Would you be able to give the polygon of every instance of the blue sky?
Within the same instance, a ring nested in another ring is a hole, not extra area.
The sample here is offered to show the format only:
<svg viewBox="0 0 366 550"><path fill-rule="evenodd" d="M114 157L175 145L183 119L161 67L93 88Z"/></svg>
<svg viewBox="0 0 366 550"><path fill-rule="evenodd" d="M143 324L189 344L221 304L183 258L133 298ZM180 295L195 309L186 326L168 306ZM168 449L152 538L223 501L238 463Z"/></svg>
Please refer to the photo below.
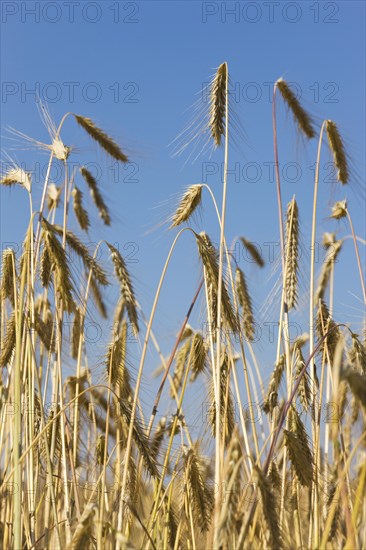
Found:
<svg viewBox="0 0 366 550"><path fill-rule="evenodd" d="M229 168L235 172L229 178L227 222L227 241L241 234L258 243L269 261L270 243L279 241L275 184L272 178L273 152L270 89L280 75L292 83L301 94L301 100L320 126L324 117L336 121L346 141L354 170L349 187L343 188L332 181L327 147L323 149L317 233L337 230L341 236L350 234L346 225L327 220L332 202L347 197L358 235L365 236L364 176L365 172L365 6L363 1L331 2L109 2L2 2L2 147L27 168L42 172L48 159L44 153L25 149L9 140L8 125L47 143L47 134L37 110L34 90L38 91L57 123L65 112L70 111L89 116L119 141L133 164L116 169L70 118L61 134L65 143L75 145L74 163L96 162L100 165L102 186L115 221L109 231L100 223L96 214L90 240L101 236L117 244L128 259L138 298L147 314L174 234L159 224L174 210L178 195L187 184L207 182L220 201L222 150L202 156L193 164L185 162L186 156L172 158L169 144L187 123L190 113L186 111L201 95L202 88L220 63L228 61L232 84L232 104L246 132L246 142L230 149ZM307 145L297 138L291 116L280 106L278 111L279 149L284 205L296 194L299 204L305 261L309 250L316 140ZM167 278L154 327L164 353L168 352L199 281L199 265L194 241L186 231L178 245ZM347 240L336 273L336 313L359 325L362 315L361 291L351 240ZM19 189L0 189L1 243L22 242L28 217L28 200ZM247 275L262 328L278 318L278 301L264 314L259 311L262 303L271 293L276 277L271 278L272 262L262 274L239 253L241 266ZM208 194L204 195L204 208L194 229L205 229L214 241L218 239L218 228ZM275 355L264 339L259 345L265 371ZM301 275L302 300L306 303L309 273L305 265ZM42 179L37 177L34 196L39 197ZM159 360L151 354L149 367L154 368ZM116 293L111 289L109 298L112 305ZM95 345L95 358L102 347ZM202 311L202 299L196 313ZM365 249L360 245L363 261Z"/></svg>

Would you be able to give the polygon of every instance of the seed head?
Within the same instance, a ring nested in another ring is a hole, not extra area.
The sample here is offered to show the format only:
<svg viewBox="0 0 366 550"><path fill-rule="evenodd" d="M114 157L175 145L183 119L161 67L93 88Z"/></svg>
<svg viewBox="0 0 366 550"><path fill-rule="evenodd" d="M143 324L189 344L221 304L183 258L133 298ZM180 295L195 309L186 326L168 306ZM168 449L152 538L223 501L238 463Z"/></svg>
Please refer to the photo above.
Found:
<svg viewBox="0 0 366 550"><path fill-rule="evenodd" d="M209 111L210 115L209 126L216 148L221 145L221 139L225 131L225 125L229 121L225 121L225 115L227 96L226 98L227 63L222 63L219 67L210 87L210 104Z"/></svg>
<svg viewBox="0 0 366 550"><path fill-rule="evenodd" d="M125 163L128 162L128 158L123 152L117 143L109 136L102 130L95 125L93 121L89 118L77 115L74 115L77 122L108 154L117 160Z"/></svg>
<svg viewBox="0 0 366 550"><path fill-rule="evenodd" d="M291 111L292 111L295 122L297 122L299 128L305 135L309 140L315 136L315 132L313 127L311 118L301 105L296 96L285 81L281 78L275 83L280 92L285 102Z"/></svg>
<svg viewBox="0 0 366 550"><path fill-rule="evenodd" d="M182 196L180 202L176 211L172 217L170 228L176 227L189 220L189 219L200 204L202 196L202 184L197 184L189 187Z"/></svg>
<svg viewBox="0 0 366 550"><path fill-rule="evenodd" d="M337 126L333 121L327 119L326 126L326 131L327 133L329 146L331 150L333 157L334 164L338 171L337 176L338 180L343 184L347 183L349 178L348 165L347 158L344 145Z"/></svg>
<svg viewBox="0 0 366 550"><path fill-rule="evenodd" d="M344 200L343 201L339 201L334 204L332 208L332 213L331 218L337 219L338 220L342 218L347 217L347 202L348 201Z"/></svg>
<svg viewBox="0 0 366 550"><path fill-rule="evenodd" d="M0 184L3 185L9 186L17 184L22 185L29 193L31 190L31 177L29 173L25 172L21 167L13 166L1 177Z"/></svg>
<svg viewBox="0 0 366 550"><path fill-rule="evenodd" d="M53 140L52 144L51 149L55 157L59 160L66 161L69 156L71 152L71 148L63 144L63 143L60 138L57 137Z"/></svg>

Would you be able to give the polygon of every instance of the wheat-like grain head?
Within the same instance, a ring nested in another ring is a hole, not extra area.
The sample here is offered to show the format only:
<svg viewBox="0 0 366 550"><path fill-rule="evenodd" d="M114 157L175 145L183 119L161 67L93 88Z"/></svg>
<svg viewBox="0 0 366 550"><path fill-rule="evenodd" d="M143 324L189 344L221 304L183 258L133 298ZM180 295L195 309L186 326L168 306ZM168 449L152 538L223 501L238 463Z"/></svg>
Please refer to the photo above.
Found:
<svg viewBox="0 0 366 550"><path fill-rule="evenodd" d="M192 501L192 507L193 519L198 524L201 531L204 532L208 530L211 520L214 502L214 496L212 488L206 481L204 474L205 470L202 459L199 453L198 444L185 451L184 457L185 479L189 492L190 498Z"/></svg>
<svg viewBox="0 0 366 550"><path fill-rule="evenodd" d="M78 356L79 344L80 339L82 335L82 313L81 308L77 307L74 313L74 317L72 326L71 349L71 355L75 360Z"/></svg>
<svg viewBox="0 0 366 550"><path fill-rule="evenodd" d="M293 198L288 205L287 209L286 224L286 301L289 310L296 306L297 298L298 275L299 261L299 222L298 207L295 198Z"/></svg>
<svg viewBox="0 0 366 550"><path fill-rule="evenodd" d="M305 427L295 406L291 406L289 413L289 431L285 430L285 442L288 448L290 459L295 469L297 477L302 485L310 487L313 477L313 459L308 438Z"/></svg>
<svg viewBox="0 0 366 550"><path fill-rule="evenodd" d="M276 82L276 86L280 92L285 102L292 113L295 121L298 125L299 128L308 139L315 137L315 132L313 127L312 120L308 113L304 110L296 96L285 81L281 78Z"/></svg>
<svg viewBox="0 0 366 550"><path fill-rule="evenodd" d="M337 201L332 207L332 211L331 218L337 219L338 220L347 217L347 203L346 199L341 201Z"/></svg>
<svg viewBox="0 0 366 550"><path fill-rule="evenodd" d="M308 371L305 371L300 380L298 391L301 403L305 411L308 411L311 401L311 390ZM294 370L297 378L300 375L303 369L305 362L301 348L301 344L295 341L293 349L294 357Z"/></svg>
<svg viewBox="0 0 366 550"><path fill-rule="evenodd" d="M204 231L199 234L196 234L196 240L199 254L205 269L205 274L209 290L211 294L211 301L210 306L212 311L216 311L218 282L219 274L218 255L209 237ZM238 325L237 318L234 312L228 291L225 283L223 280L222 291L222 308L224 321L233 333L238 333ZM215 319L213 316L212 321L213 325L215 325Z"/></svg>
<svg viewBox="0 0 366 550"><path fill-rule="evenodd" d="M89 118L78 115L74 115L77 122L109 155L119 161L124 163L128 162L128 158L123 152L117 143L109 136L102 130L96 126L94 122Z"/></svg>
<svg viewBox="0 0 366 550"><path fill-rule="evenodd" d="M42 218L42 225L44 245L46 252L45 252L47 259L47 268L51 267L55 277L55 290L62 298L65 309L68 313L72 313L75 309L75 303L73 297L74 290L67 258L66 253L56 235L55 227ZM44 273L43 277L47 277L47 273ZM49 272L48 274L48 282L49 280ZM45 270L43 266L43 271Z"/></svg>
<svg viewBox="0 0 366 550"><path fill-rule="evenodd" d="M80 258L84 265L86 272L92 271L94 277L100 285L104 286L108 286L109 283L106 274L104 270L94 257L90 254L87 246L81 242L79 238L71 231L67 230L65 234L66 236L66 242L72 251ZM63 236L64 231L62 226L56 225L52 225L53 229L59 236Z"/></svg>
<svg viewBox="0 0 366 550"><path fill-rule="evenodd" d="M160 419L152 437L150 445L152 455L156 461L157 460L160 450L162 444L167 430L167 420L165 416L160 418Z"/></svg>
<svg viewBox="0 0 366 550"><path fill-rule="evenodd" d="M244 274L237 266L236 271L236 291L238 299L239 304L242 308L243 326L243 330L246 338L250 341L254 341L255 331L255 324L252 305L252 301L248 289Z"/></svg>
<svg viewBox="0 0 366 550"><path fill-rule="evenodd" d="M365 375L366 373L366 343L361 342L358 335L352 332L352 345L351 349L349 353L349 357L351 365L359 372Z"/></svg>
<svg viewBox="0 0 366 550"><path fill-rule="evenodd" d="M250 241L243 237L239 237L242 244L258 267L264 267L265 263L258 249L253 242Z"/></svg>
<svg viewBox="0 0 366 550"><path fill-rule="evenodd" d="M77 220L81 229L85 231L88 231L90 224L89 217L88 213L83 206L82 200L83 196L82 192L75 186L72 192L73 202L73 209Z"/></svg>
<svg viewBox="0 0 366 550"><path fill-rule="evenodd" d="M95 277L92 276L90 282L90 289L95 305L97 308L102 318L107 319L107 308L104 302L102 294Z"/></svg>
<svg viewBox="0 0 366 550"><path fill-rule="evenodd" d="M49 210L55 209L57 208L59 204L61 199L60 194L60 188L57 187L54 183L50 183L48 186L47 191L47 206Z"/></svg>
<svg viewBox="0 0 366 550"><path fill-rule="evenodd" d="M130 375L127 366L126 354L127 352L127 336L128 328L126 320L123 320L121 325L120 334L116 340L112 342L108 347L105 363L106 365L107 375L111 382L111 384L114 389L118 389L118 394L120 398L128 400L132 393L130 381Z"/></svg>
<svg viewBox="0 0 366 550"><path fill-rule="evenodd" d="M210 87L209 106L209 128L216 147L220 147L222 138L225 132L225 125L229 123L225 119L225 114L227 98L227 64L223 63L219 67L213 80Z"/></svg>
<svg viewBox="0 0 366 550"><path fill-rule="evenodd" d="M71 148L63 144L62 140L58 137L55 137L55 139L53 139L52 144L50 148L54 155L58 160L65 161L67 160L71 152Z"/></svg>
<svg viewBox="0 0 366 550"><path fill-rule="evenodd" d="M324 300L320 300L318 309L317 314L316 325L316 329L319 339L321 339L327 334L326 339L322 343L319 351L323 354L326 346L328 351L330 362L332 363L338 342L339 342L341 334L339 329L337 325L330 315L328 307Z"/></svg>
<svg viewBox="0 0 366 550"><path fill-rule="evenodd" d="M1 299L3 300L8 299L11 303L13 307L15 302L14 289L14 269L16 265L16 259L15 254L13 250L9 248L4 250L2 260L1 288ZM15 273L16 276L16 270Z"/></svg>
<svg viewBox="0 0 366 550"><path fill-rule="evenodd" d="M42 319L41 315L37 312L34 313L34 326L35 330L39 337L43 345L48 352L54 352L55 350L56 340L54 328L54 319L52 313L49 311L47 311L45 320Z"/></svg>
<svg viewBox="0 0 366 550"><path fill-rule="evenodd" d="M195 332L192 341L191 364L191 372L190 381L194 382L199 375L205 371L208 365L208 347L206 342L203 336L200 332Z"/></svg>
<svg viewBox="0 0 366 550"><path fill-rule="evenodd" d="M356 371L352 368L347 368L342 371L341 376L348 384L352 393L361 405L366 413L366 376Z"/></svg>
<svg viewBox="0 0 366 550"><path fill-rule="evenodd" d="M145 432L137 418L135 418L133 428L133 439L141 455L148 473L153 477L157 477L158 473L157 465L155 461L155 457L152 455L150 447L150 442ZM131 420L131 404L122 398L119 402L119 404L121 411L120 419L123 431L128 430Z"/></svg>
<svg viewBox="0 0 366 550"><path fill-rule="evenodd" d="M230 386L229 357L226 349L222 351L220 366L220 392L223 397L220 401L220 433L226 445L230 443L235 427L235 408L233 396ZM213 381L211 381L210 391L209 395L211 404L209 411L209 420L211 424L212 435L215 436L216 432L217 412L218 408L216 402Z"/></svg>
<svg viewBox="0 0 366 550"><path fill-rule="evenodd" d="M328 143L333 156L334 164L337 170L337 176L338 180L343 184L347 183L349 179L349 174L347 157L343 141L339 132L337 125L331 120L326 120L326 130L328 139Z"/></svg>
<svg viewBox="0 0 366 550"><path fill-rule="evenodd" d="M319 299L323 299L327 288L331 272L332 265L335 263L342 248L343 243L343 239L337 240L335 239L335 235L327 233L323 237L323 242L324 246L328 251L325 259L323 263L317 286L315 297L315 303L319 303Z"/></svg>
<svg viewBox="0 0 366 550"><path fill-rule="evenodd" d="M11 186L17 184L23 186L30 194L31 188L31 175L23 170L23 169L17 166L13 166L6 171L1 177L0 184L6 186Z"/></svg>
<svg viewBox="0 0 366 550"><path fill-rule="evenodd" d="M239 437L238 430L235 430L232 437L225 459L223 476L225 488L225 495L223 505L221 509L218 530L218 539L220 548L226 548L230 540L232 534L237 532L239 523L239 515L240 497L242 493L243 482L242 475L242 452Z"/></svg>
<svg viewBox="0 0 366 550"><path fill-rule="evenodd" d="M0 367L5 367L11 362L15 348L16 338L16 332L15 313L13 312L7 321L6 325L5 336L2 336L2 341L0 357Z"/></svg>
<svg viewBox="0 0 366 550"><path fill-rule="evenodd" d="M285 367L285 356L281 355L271 375L270 381L264 403L262 408L266 414L272 413L274 409L278 404L278 394L281 382Z"/></svg>
<svg viewBox="0 0 366 550"><path fill-rule="evenodd" d="M121 286L121 292L124 299L127 313L133 330L136 335L139 331L137 305L131 280L125 262L117 249L109 243L106 243L111 253L111 257L114 265L116 276Z"/></svg>
<svg viewBox="0 0 366 550"><path fill-rule="evenodd" d="M88 171L85 167L81 167L80 171L86 183L89 188L91 196L98 210L100 216L105 224L105 225L109 226L111 222L109 211L99 190L98 185L96 180L89 170Z"/></svg>
<svg viewBox="0 0 366 550"><path fill-rule="evenodd" d="M188 359L190 355L190 352L192 344L193 334L185 339L182 343L177 354L176 354L174 374L173 375L173 385L177 393L180 388L181 388L183 380L184 374L187 364ZM170 392L171 397L174 397L175 393L171 387Z"/></svg>
<svg viewBox="0 0 366 550"><path fill-rule="evenodd" d="M203 186L200 184L196 184L187 188L185 192L182 196L178 206L176 210L171 219L171 223L170 228L177 227L183 223L188 221L201 202L202 196L202 190Z"/></svg>

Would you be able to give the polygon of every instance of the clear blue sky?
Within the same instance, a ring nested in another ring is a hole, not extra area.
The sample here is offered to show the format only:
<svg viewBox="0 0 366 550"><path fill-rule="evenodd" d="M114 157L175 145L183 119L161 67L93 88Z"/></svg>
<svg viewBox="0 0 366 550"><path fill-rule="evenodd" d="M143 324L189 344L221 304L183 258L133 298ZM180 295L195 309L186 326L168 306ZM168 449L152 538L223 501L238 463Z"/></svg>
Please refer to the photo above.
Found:
<svg viewBox="0 0 366 550"><path fill-rule="evenodd" d="M107 196L114 220L111 230L106 231L94 215L96 229L91 238L101 235L119 244L120 250L137 262L129 264L138 296L145 310L149 312L162 267L174 235L158 225L174 208L177 195L186 185L206 181L220 200L222 151L199 158L195 164L184 163L186 157L172 158L168 145L188 121L189 113L184 111L198 98L203 85L222 61L228 61L233 89L233 104L247 134L247 143L231 149L229 165L238 172L229 178L227 236L229 242L238 234L260 243L268 259L269 242L279 241L275 185L271 178L273 158L270 85L280 76L295 84L302 95L302 102L320 124L324 117L336 120L346 141L354 170L352 179L347 189L327 181L328 169L322 170L318 226L319 232L339 230L340 236L349 234L347 226L327 220L332 202L347 197L358 235L365 236L364 176L365 172L365 4L361 1L333 2L111 2L12 2L2 1L2 147L13 147L5 128L11 126L47 143L47 134L37 111L34 90L38 89L57 123L65 112L70 110L90 117L115 137L128 152L133 165L116 173L110 169L111 163L70 119L64 128L63 141L78 147L73 160L78 163L97 162L102 166L101 184ZM316 142L304 144L297 139L291 117L279 108L279 150L283 181L284 205L296 194L300 209L304 254L309 254L310 222ZM194 242L187 232L177 247L162 296L155 328L164 352L168 352L199 280L199 266ZM361 292L352 245L348 240L336 276L337 313L344 312L348 321L360 322L362 314ZM1 243L22 241L28 217L28 202L19 189L1 189ZM274 279L268 280L273 264L262 274L241 258L241 266L246 272L258 314L263 299L271 292ZM44 153L21 149L19 145L10 154L30 170L35 166L43 169L47 158ZM217 241L218 231L208 194L204 198L205 208L197 222ZM279 307L277 301L260 323L276 321ZM306 267L302 274L302 292L307 292L309 272ZM268 365L275 355L273 347L269 354L263 353ZM324 147L323 166L331 159ZM38 197L42 181L38 178L35 192ZM159 361L151 356L151 368ZM102 351L95 345L95 357ZM110 301L116 293L110 290Z"/></svg>

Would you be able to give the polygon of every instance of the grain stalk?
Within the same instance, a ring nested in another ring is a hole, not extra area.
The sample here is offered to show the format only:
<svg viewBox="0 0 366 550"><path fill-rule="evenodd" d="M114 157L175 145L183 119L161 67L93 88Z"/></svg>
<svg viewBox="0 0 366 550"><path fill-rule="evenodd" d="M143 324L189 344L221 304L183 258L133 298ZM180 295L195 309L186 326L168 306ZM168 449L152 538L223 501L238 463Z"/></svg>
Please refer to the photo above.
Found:
<svg viewBox="0 0 366 550"><path fill-rule="evenodd" d="M361 263L359 251L356 237L352 220L350 213L349 212L347 208L347 216L350 226L353 240L354 244L356 257L358 266L359 273L363 296L364 303L366 304L366 293L364 277Z"/></svg>
<svg viewBox="0 0 366 550"><path fill-rule="evenodd" d="M220 443L220 428L221 422L220 413L221 403L220 380L221 339L222 313L222 296L223 274L224 248L226 212L227 186L228 157L229 139L229 97L228 93L229 79L228 65L225 63L218 69L223 71L225 76L220 83L220 87L216 92L216 96L224 99L225 115L222 111L213 127L215 133L215 126L217 134L217 125L222 131L223 120L225 120L225 141L224 164L224 175L222 201L219 255L219 264L218 283L217 298L218 302L217 309L217 323L216 340L217 344L216 355L216 389L217 393L216 410L216 420L215 465L215 482L218 489L215 500L214 525L214 547L216 548L218 544L219 524L219 510L221 499L220 480L222 468L221 463L222 451ZM212 101L215 102L215 94Z"/></svg>
<svg viewBox="0 0 366 550"><path fill-rule="evenodd" d="M21 361L22 339L22 328L23 308L26 280L26 269L23 265L19 295L19 305L17 305L16 293L15 297L16 338L15 359L15 364L13 376L13 380L15 412L13 420L13 459L14 481L14 486L18 488L14 493L13 510L14 548L18 549L22 548L22 531L21 527L22 521L22 515L21 511L22 505L22 491L20 490L22 483L22 474L20 461L21 451L22 432L21 427L21 405L22 401L21 382Z"/></svg>
<svg viewBox="0 0 366 550"><path fill-rule="evenodd" d="M314 391L315 387L315 371L314 348L315 335L314 322L314 282L315 260L316 221L320 162L320 158L323 135L326 125L326 121L324 121L321 127L319 138L315 174L312 225L310 256L310 279L309 320L309 332L310 336L309 345L309 350L311 358L310 365L310 383L313 390L313 396L312 405L314 409L314 415L312 421L312 434L314 443L317 438L317 421L319 413L318 402ZM312 497L314 506L313 513L313 518L314 524L312 524L313 530L309 532L309 539L312 544L318 545L318 518L319 514L318 491L315 480L312 485ZM315 474L316 472L316 464L315 466Z"/></svg>

